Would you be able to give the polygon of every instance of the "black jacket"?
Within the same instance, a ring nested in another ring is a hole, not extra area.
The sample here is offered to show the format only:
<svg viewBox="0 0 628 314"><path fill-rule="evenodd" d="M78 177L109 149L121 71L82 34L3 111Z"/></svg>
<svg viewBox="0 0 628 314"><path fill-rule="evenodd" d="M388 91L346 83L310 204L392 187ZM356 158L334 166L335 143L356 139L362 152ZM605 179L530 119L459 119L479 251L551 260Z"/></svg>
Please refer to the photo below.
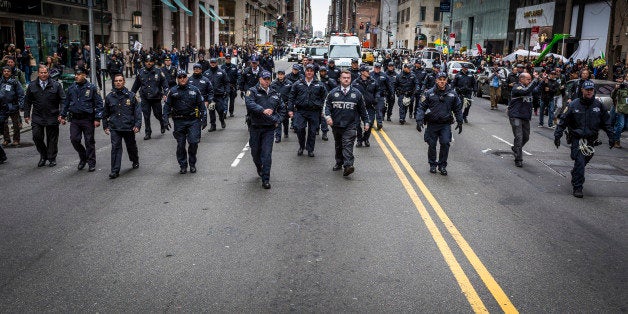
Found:
<svg viewBox="0 0 628 314"><path fill-rule="evenodd" d="M251 88L246 92L245 103L251 120L251 126L256 127L254 126L263 127L265 126L270 127L274 127L278 124L281 123L286 113L286 110L281 96L273 87L269 87L267 94L259 84ZM273 114L269 116L262 112L266 109L273 109Z"/></svg>
<svg viewBox="0 0 628 314"><path fill-rule="evenodd" d="M39 79L32 80L27 87L24 103L24 118L31 118L32 122L41 125L58 125L58 117L63 103L66 97L65 93L61 84L54 80L49 79L45 89L42 89L39 83Z"/></svg>
<svg viewBox="0 0 628 314"><path fill-rule="evenodd" d="M424 122L436 124L450 124L454 122L454 117L457 122L462 122L461 101L454 89L447 85L444 90L440 90L436 87L428 90L423 94L419 103L416 109L416 122L419 124Z"/></svg>
<svg viewBox="0 0 628 314"><path fill-rule="evenodd" d="M474 75L469 72L465 73L461 71L457 73L452 82L452 86L460 96L467 98L471 98L472 94L476 89L476 81Z"/></svg>
<svg viewBox="0 0 628 314"><path fill-rule="evenodd" d="M240 77L240 80L238 84L238 87L240 91L246 91L252 87L253 87L258 84L260 75L263 70L258 66L257 69L257 73L254 73L251 67L249 67L245 68L245 69Z"/></svg>
<svg viewBox="0 0 628 314"><path fill-rule="evenodd" d="M401 96L410 97L414 95L417 84L416 83L416 77L410 72L409 74L403 71L399 74L398 74L394 82L395 92L397 96Z"/></svg>
<svg viewBox="0 0 628 314"><path fill-rule="evenodd" d="M389 95L394 95L394 84L390 77L387 75L382 71L378 73L371 71L370 73L370 77L371 77L379 83L379 88L381 97L386 97Z"/></svg>
<svg viewBox="0 0 628 314"><path fill-rule="evenodd" d="M319 81L315 77L308 87L305 78L293 84L290 94L288 107L288 111L302 110L311 111L318 111L322 110L327 92L324 84Z"/></svg>
<svg viewBox="0 0 628 314"><path fill-rule="evenodd" d="M132 131L133 127L141 128L142 112L141 106L137 101L134 93L130 92L126 87L120 90L114 88L105 98L105 102L103 116L103 129L109 128L110 130L119 131Z"/></svg>
<svg viewBox="0 0 628 314"><path fill-rule="evenodd" d="M531 120L532 111L533 105L533 94L535 89L539 83L539 80L534 80L531 84L526 87L518 83L515 84L511 92L511 98L508 105L508 114L509 118L517 118L527 120Z"/></svg>
<svg viewBox="0 0 628 314"><path fill-rule="evenodd" d="M17 80L13 78L5 79L4 77L0 77L0 115L4 115L16 112L23 107L25 95L21 84Z"/></svg>
<svg viewBox="0 0 628 314"><path fill-rule="evenodd" d="M103 111L103 101L96 86L89 82L86 81L81 84L76 82L68 88L65 100L60 114L64 119L71 112L75 117L88 115L98 121L102 119Z"/></svg>
<svg viewBox="0 0 628 314"><path fill-rule="evenodd" d="M214 95L214 91L213 86L211 82L208 78L201 74L198 75L194 74L188 78L188 83L198 88L201 93L203 100L209 103L213 101Z"/></svg>
<svg viewBox="0 0 628 314"><path fill-rule="evenodd" d="M280 94L283 102L287 109L289 99L289 95L292 87L292 82L284 78L283 82L277 79L272 82L270 86L272 88L278 93Z"/></svg>
<svg viewBox="0 0 628 314"><path fill-rule="evenodd" d="M165 78L168 86L170 88L176 85L176 81L177 69L175 66L171 65L170 68L162 67L161 70L164 75Z"/></svg>
<svg viewBox="0 0 628 314"><path fill-rule="evenodd" d="M365 107L371 109L376 109L378 101L380 97L379 83L370 77L364 81L361 76L354 80L351 85L360 91L364 99Z"/></svg>
<svg viewBox="0 0 628 314"><path fill-rule="evenodd" d="M557 80L553 79L549 79L546 83L544 79L539 85L539 87L541 94L541 99L546 102L548 102L553 99L553 98L557 93L559 89L559 84Z"/></svg>
<svg viewBox="0 0 628 314"><path fill-rule="evenodd" d="M206 77L211 81L213 88L214 96L224 96L230 92L230 82L228 77L226 73L217 66L213 68L211 67L206 71L202 74Z"/></svg>
<svg viewBox="0 0 628 314"><path fill-rule="evenodd" d="M579 139L584 138L591 143L598 138L598 133L600 129L604 130L609 138L612 139L614 132L610 115L601 102L595 98L591 99L577 98L570 103L566 112L560 116L559 122L554 133L555 138L561 138L564 130L567 128L574 139Z"/></svg>
<svg viewBox="0 0 628 314"><path fill-rule="evenodd" d="M169 91L163 107L163 118L166 122L170 116L175 120L187 120L200 119L202 123L206 125L207 122L206 107L203 102L203 98L198 88L188 83L188 84L182 86L178 85L173 88Z"/></svg>
<svg viewBox="0 0 628 314"><path fill-rule="evenodd" d="M333 119L333 127L347 128L348 127L356 127L356 115L359 115L363 122L370 121L369 116L366 110L362 93L353 86L349 86L349 90L345 96L340 85L329 92L325 100L324 114L326 119L329 117Z"/></svg>
<svg viewBox="0 0 628 314"><path fill-rule="evenodd" d="M149 69L145 67L140 70L133 85L131 91L136 94L140 89L140 95L143 100L151 99L150 100L158 99L162 98L164 94L168 92L168 83L162 71L154 66Z"/></svg>

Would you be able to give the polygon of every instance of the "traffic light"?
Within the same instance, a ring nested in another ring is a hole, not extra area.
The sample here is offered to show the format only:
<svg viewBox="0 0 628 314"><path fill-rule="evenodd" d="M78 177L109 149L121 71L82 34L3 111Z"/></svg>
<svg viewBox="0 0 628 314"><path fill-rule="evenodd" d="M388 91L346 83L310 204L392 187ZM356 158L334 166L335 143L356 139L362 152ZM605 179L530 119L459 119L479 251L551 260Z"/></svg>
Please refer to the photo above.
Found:
<svg viewBox="0 0 628 314"><path fill-rule="evenodd" d="M370 22L367 22L366 25L366 33L369 33L370 31Z"/></svg>
<svg viewBox="0 0 628 314"><path fill-rule="evenodd" d="M284 23L283 18L281 15L277 20L277 29L283 29L284 27Z"/></svg>
<svg viewBox="0 0 628 314"><path fill-rule="evenodd" d="M364 29L364 23L362 22L360 22L359 29Z"/></svg>

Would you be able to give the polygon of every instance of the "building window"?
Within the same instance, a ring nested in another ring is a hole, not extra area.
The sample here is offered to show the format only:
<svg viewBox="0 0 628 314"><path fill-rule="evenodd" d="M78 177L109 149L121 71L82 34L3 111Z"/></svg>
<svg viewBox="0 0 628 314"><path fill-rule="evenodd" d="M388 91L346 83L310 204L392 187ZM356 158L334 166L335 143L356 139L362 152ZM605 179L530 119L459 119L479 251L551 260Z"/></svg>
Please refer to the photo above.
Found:
<svg viewBox="0 0 628 314"><path fill-rule="evenodd" d="M440 9L439 7L435 7L434 10L434 22L439 22L440 20L441 12L440 14Z"/></svg>
<svg viewBox="0 0 628 314"><path fill-rule="evenodd" d="M421 6L420 9L420 14L419 21L424 22L426 18L426 8L425 6Z"/></svg>
<svg viewBox="0 0 628 314"><path fill-rule="evenodd" d="M407 8L406 11L406 15L405 19L406 21L410 21L410 8Z"/></svg>
<svg viewBox="0 0 628 314"><path fill-rule="evenodd" d="M405 16L405 14L400 14L403 12L398 11L397 14L397 20L401 22L399 23L403 23L404 22L403 19Z"/></svg>

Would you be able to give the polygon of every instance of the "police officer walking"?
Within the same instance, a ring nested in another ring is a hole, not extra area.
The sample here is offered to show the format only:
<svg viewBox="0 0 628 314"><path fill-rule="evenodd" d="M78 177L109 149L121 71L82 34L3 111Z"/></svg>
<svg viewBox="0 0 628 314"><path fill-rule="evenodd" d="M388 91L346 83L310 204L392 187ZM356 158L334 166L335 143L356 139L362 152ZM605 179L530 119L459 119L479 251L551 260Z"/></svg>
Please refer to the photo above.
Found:
<svg viewBox="0 0 628 314"><path fill-rule="evenodd" d="M436 76L436 86L426 91L421 97L420 103L417 105L416 116L417 130L421 133L424 122L427 125L424 136L424 140L428 145L428 160L430 167L430 173L436 173L437 168L443 176L448 174L446 169L450 144L452 138L451 127L455 117L457 124L456 128L461 134L463 120L461 111L460 100L455 91L447 83L447 74L444 72L439 72ZM440 149L437 161L436 157L436 142L440 142Z"/></svg>
<svg viewBox="0 0 628 314"><path fill-rule="evenodd" d="M514 137L514 144L512 148L515 158L515 165L518 167L522 167L522 148L529 141L530 127L530 122L532 114L533 98L534 91L539 82L536 78L539 76L536 72L534 73L535 79L531 84L531 76L527 73L521 73L519 76L519 83L515 84L511 93L511 98L508 105L508 115Z"/></svg>
<svg viewBox="0 0 628 314"><path fill-rule="evenodd" d="M258 84L259 78L262 70L260 69L259 64L257 58L254 54L250 59L250 66L244 69L240 78L238 85L241 92L241 97L244 98L244 93L257 84Z"/></svg>
<svg viewBox="0 0 628 314"><path fill-rule="evenodd" d="M201 93L196 87L188 83L188 79L187 74L184 70L180 70L177 75L177 81L178 85L174 87L168 92L164 106L163 120L166 121L171 117L174 123L173 135L177 141L177 147L176 154L180 169L179 173L183 174L187 173L188 163L191 174L197 171L196 164L197 160L196 155L201 136L201 130L207 126L207 117L206 110ZM187 152L186 151L186 142L188 143Z"/></svg>
<svg viewBox="0 0 628 314"><path fill-rule="evenodd" d="M337 81L328 76L328 72L326 66L319 67L319 77L320 81L324 84L328 93L338 85ZM328 141L328 134L329 128L323 116L321 118L320 128L322 133L321 137L323 141ZM322 116L325 112L321 112Z"/></svg>
<svg viewBox="0 0 628 314"><path fill-rule="evenodd" d="M379 131L383 126L383 122L385 114L386 106L386 100L389 95L394 95L394 87L391 78L382 71L382 66L380 63L376 62L370 75L379 85L380 97L376 108L377 128Z"/></svg>
<svg viewBox="0 0 628 314"><path fill-rule="evenodd" d="M75 69L75 82L68 88L63 107L57 120L64 126L69 119L70 123L70 136L71 142L74 148L78 153L80 161L77 167L79 171L83 169L88 164L88 171L92 172L96 170L96 164L95 141L94 136L95 128L99 127L103 114L103 101L96 86L86 80L86 72L84 68L80 67ZM80 142L84 136L85 146Z"/></svg>
<svg viewBox="0 0 628 314"><path fill-rule="evenodd" d="M301 66L298 64L294 64L293 63L291 72L286 75L286 79L289 81L293 84L300 80L304 77L300 72L301 72Z"/></svg>
<svg viewBox="0 0 628 314"><path fill-rule="evenodd" d="M343 176L348 176L355 171L354 164L353 146L356 138L356 130L359 126L356 122L355 116L359 115L361 120L365 122L364 127L365 132L370 129L369 123L370 119L364 104L364 98L358 89L351 85L351 73L345 69L341 73L339 86L330 91L325 100L325 105L324 110L326 123L332 127L332 132L334 136L335 146L335 164L331 170L338 171L344 168Z"/></svg>
<svg viewBox="0 0 628 314"><path fill-rule="evenodd" d="M0 128L4 128L8 117L15 112L19 112L19 109L23 107L25 95L21 84L15 79L11 77L11 68L5 65L2 69L2 76L0 79ZM8 158L0 145L0 164L4 163ZM19 132L19 130L14 129L14 132Z"/></svg>
<svg viewBox="0 0 628 314"><path fill-rule="evenodd" d="M167 56L164 59L164 65L161 69L167 82L168 88L174 87L176 84L176 76L178 71L176 67L172 65L171 57Z"/></svg>
<svg viewBox="0 0 628 314"><path fill-rule="evenodd" d="M228 100L230 89L230 82L227 74L218 67L216 58L210 58L210 68L202 74L210 80L213 88L213 100L207 100L215 104L215 108L209 110L210 124L209 132L216 131L216 113L221 124L221 128L226 128L226 122L225 120L228 108Z"/></svg>
<svg viewBox="0 0 628 314"><path fill-rule="evenodd" d="M270 84L271 88L277 92L280 96L285 108L289 100L289 96L292 86L292 82L286 79L285 71L279 70L277 73L277 78ZM282 116L282 122L278 124L275 130L275 143L281 142L282 136L282 131L285 138L289 138L289 118L287 115L287 110L284 110L284 116Z"/></svg>
<svg viewBox="0 0 628 314"><path fill-rule="evenodd" d="M395 92L398 97L399 117L399 123L403 125L405 121L408 108L412 108L412 104L415 99L414 95L416 91L417 82L416 81L416 77L411 73L410 64L403 64L403 71L399 74L397 76L395 80Z"/></svg>
<svg viewBox="0 0 628 314"><path fill-rule="evenodd" d="M385 74L389 77L392 90L392 92L386 96L386 120L391 122L391 117L395 102L395 81L398 74L395 69L395 65L394 62L389 62L386 69Z"/></svg>
<svg viewBox="0 0 628 314"><path fill-rule="evenodd" d="M162 107L161 102L168 90L167 80L162 71L154 67L154 58L150 55L146 55L145 60L145 67L140 70L132 87L131 92L136 93L140 90L141 103L144 118L145 132L144 140L148 140L151 139L152 130L151 127L151 110L154 116L159 120L161 128L161 132L163 135L168 127L166 123L162 118Z"/></svg>
<svg viewBox="0 0 628 314"><path fill-rule="evenodd" d="M123 73L124 67L124 63L120 60L118 59L116 54L114 53L113 53L107 63L107 70L109 75L112 79L112 88L114 88L114 85L113 78L116 74Z"/></svg>
<svg viewBox="0 0 628 314"><path fill-rule="evenodd" d="M196 62L193 66L193 71L192 75L188 79L188 84L189 84L197 88L201 94L203 98L203 102L209 112L215 111L216 104L214 101L214 91L213 86L209 78L203 75L202 69L202 65ZM215 131L215 113L213 116L213 131L210 127L210 132Z"/></svg>
<svg viewBox="0 0 628 314"><path fill-rule="evenodd" d="M419 99L425 90L423 86L423 83L428 74L428 73L423 67L423 61L418 58L414 60L414 67L411 72L416 76L416 81L415 104L418 104ZM409 108L410 118L412 118L415 111L412 106Z"/></svg>
<svg viewBox="0 0 628 314"><path fill-rule="evenodd" d="M228 95L229 99L228 107L229 117L234 117L235 99L237 95L237 85L239 81L240 73L237 66L231 62L231 55L226 53L225 58L225 63L222 67L222 70L226 73L229 80L229 86L230 86Z"/></svg>
<svg viewBox="0 0 628 314"><path fill-rule="evenodd" d="M472 73L468 72L468 63L463 63L461 63L461 71L457 73L452 82L452 86L456 91L464 108L463 111L463 122L468 123L467 117L471 106L472 97L476 90L476 82L475 78Z"/></svg>
<svg viewBox="0 0 628 314"><path fill-rule="evenodd" d="M270 190L271 186L269 182L272 158L273 139L275 135L275 129L280 126L285 114L285 107L282 100L282 96L271 86L271 73L264 70L261 74L258 85L249 89L246 93L245 99L245 103L250 116L249 139L249 145L251 150L251 154L258 173L262 180L262 187Z"/></svg>
<svg viewBox="0 0 628 314"><path fill-rule="evenodd" d="M332 58L328 62L327 68L328 76L332 79L338 83L340 78L341 70L337 68L336 69L335 62Z"/></svg>
<svg viewBox="0 0 628 314"><path fill-rule="evenodd" d="M137 102L134 94L125 87L125 80L123 75L120 73L113 76L114 85L114 89L106 96L103 115L103 131L111 137L111 172L108 177L113 180L119 176L123 151L122 146L122 139L125 142L129 158L132 163L132 168L135 169L139 168L139 158L135 135L141 129L142 115L141 107Z"/></svg>
<svg viewBox="0 0 628 314"><path fill-rule="evenodd" d="M380 101L380 83L371 78L368 67L363 64L360 68L360 77L354 80L351 85L358 90L359 90L364 99L364 104L368 114L368 119L365 123L372 126L375 118L378 104ZM356 147L360 147L364 144L365 147L370 147L370 142L369 142L371 130L370 128L362 134L362 130L359 126L361 117L356 114L356 123L358 126L356 130L357 134L356 133L357 140Z"/></svg>
<svg viewBox="0 0 628 314"><path fill-rule="evenodd" d="M24 105L24 120L28 125L32 120L32 134L35 145L40 155L40 159L38 163L38 167L45 167L47 160L50 168L56 166L56 158L58 150L59 125L58 118L61 106L66 97L61 84L55 80L49 78L49 70L46 66L40 65L38 69L38 79L31 81L27 87Z"/></svg>
<svg viewBox="0 0 628 314"><path fill-rule="evenodd" d="M305 77L293 84L290 94L288 108L289 116L294 119L293 123L296 131L299 143L299 148L297 154L299 156L303 155L304 149L307 149L309 157L315 157L314 153L316 134L316 130L319 126L321 113L327 92L325 86L314 77L314 65L308 64L305 70ZM306 138L306 126L307 128L307 141Z"/></svg>
<svg viewBox="0 0 628 314"><path fill-rule="evenodd" d="M614 132L612 126L610 115L601 102L594 97L595 91L595 86L592 81L588 80L582 83L581 96L573 100L561 117L554 133L555 140L554 143L557 148L560 146L560 140L566 128L568 130L571 138L571 152L571 159L574 160L574 166L571 172L572 178L571 182L573 187L573 196L579 198L583 198L583 185L585 181L585 167L592 158L594 153L593 147L598 139L598 134L600 129L605 131L609 139L609 146L612 150L614 143L613 138Z"/></svg>

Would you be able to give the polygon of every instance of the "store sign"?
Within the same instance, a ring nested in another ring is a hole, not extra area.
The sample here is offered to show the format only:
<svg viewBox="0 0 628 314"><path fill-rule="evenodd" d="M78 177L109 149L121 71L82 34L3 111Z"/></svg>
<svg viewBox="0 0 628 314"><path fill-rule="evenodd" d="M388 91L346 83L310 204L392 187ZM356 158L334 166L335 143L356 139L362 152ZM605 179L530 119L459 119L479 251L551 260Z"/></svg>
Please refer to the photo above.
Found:
<svg viewBox="0 0 628 314"><path fill-rule="evenodd" d="M517 10L515 24L515 29L527 29L533 26L553 26L554 20L555 6L555 2L551 2L538 5L531 6L519 8Z"/></svg>
<svg viewBox="0 0 628 314"><path fill-rule="evenodd" d="M0 0L0 12L12 13L34 15L41 15L42 9L41 0L22 0L18 1L10 0Z"/></svg>

